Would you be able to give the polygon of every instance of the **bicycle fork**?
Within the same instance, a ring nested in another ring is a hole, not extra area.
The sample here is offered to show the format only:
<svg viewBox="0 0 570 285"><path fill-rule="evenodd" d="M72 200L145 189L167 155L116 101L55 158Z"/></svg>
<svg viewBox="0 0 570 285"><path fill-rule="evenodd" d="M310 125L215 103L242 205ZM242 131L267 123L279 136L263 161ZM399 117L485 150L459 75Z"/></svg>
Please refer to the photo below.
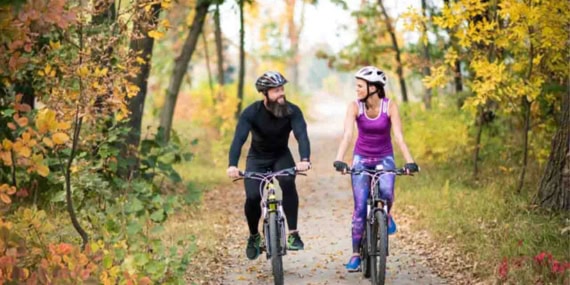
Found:
<svg viewBox="0 0 570 285"><path fill-rule="evenodd" d="M268 196L267 203L266 207L263 207L262 214L263 219L264 223L265 243L265 249L268 259L271 258L272 253L270 249L269 220L270 213L275 213L277 217L277 224L279 236L279 245L280 245L278 254L282 256L286 254L286 242L284 214L283 206L281 204L276 198L275 194L273 193Z"/></svg>

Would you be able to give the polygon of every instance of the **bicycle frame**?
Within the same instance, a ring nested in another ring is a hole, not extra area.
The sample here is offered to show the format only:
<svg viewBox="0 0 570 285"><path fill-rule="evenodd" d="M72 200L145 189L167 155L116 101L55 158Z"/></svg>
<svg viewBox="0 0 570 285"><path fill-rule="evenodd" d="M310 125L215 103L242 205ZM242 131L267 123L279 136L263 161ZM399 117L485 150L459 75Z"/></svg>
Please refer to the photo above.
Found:
<svg viewBox="0 0 570 285"><path fill-rule="evenodd" d="M286 234L284 222L285 216L282 204L282 200L277 198L276 189L273 179L282 176L305 175L297 172L296 167L292 167L273 172L255 172L251 171L239 172L243 179L254 179L260 181L259 192L262 198L260 204L262 211L262 216L264 223L264 231L268 233L268 221L270 213L276 213L280 229L280 251L278 254L282 256L286 254ZM267 254L267 259L271 258L273 253L270 250L270 241L268 235L265 235L265 250Z"/></svg>
<svg viewBox="0 0 570 285"><path fill-rule="evenodd" d="M275 172L268 172L264 173L256 172L239 172L243 179L253 179L261 181L259 188L261 199L260 205L262 210L263 224L263 228L265 239L265 249L267 259L271 259L274 281L276 285L280 285L284 284L283 267L282 256L286 254L286 244L285 217L281 199L278 199L276 192L276 187L274 183L274 179L280 176L288 176L297 174L296 168L292 167Z"/></svg>

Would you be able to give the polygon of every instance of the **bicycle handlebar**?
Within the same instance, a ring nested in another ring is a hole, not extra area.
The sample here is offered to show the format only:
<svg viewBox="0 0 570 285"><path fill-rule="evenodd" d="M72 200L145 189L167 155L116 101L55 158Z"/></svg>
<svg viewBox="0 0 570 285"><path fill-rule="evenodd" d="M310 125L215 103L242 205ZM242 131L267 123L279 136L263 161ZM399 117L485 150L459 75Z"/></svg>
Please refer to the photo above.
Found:
<svg viewBox="0 0 570 285"><path fill-rule="evenodd" d="M234 182L240 180L248 178L256 179L260 179L261 180L279 176L289 176L302 175L306 176L306 174L300 171L298 171L296 167L290 167L292 168L287 168L277 171L258 172L250 171L239 171L240 178L237 178L233 180Z"/></svg>
<svg viewBox="0 0 570 285"><path fill-rule="evenodd" d="M376 169L362 169L356 170L348 168L346 171L338 171L343 173L344 174L363 174L373 175L387 173L392 173L396 175L406 175L413 176L413 173L407 173L405 168L395 169L391 170L383 169L378 170Z"/></svg>

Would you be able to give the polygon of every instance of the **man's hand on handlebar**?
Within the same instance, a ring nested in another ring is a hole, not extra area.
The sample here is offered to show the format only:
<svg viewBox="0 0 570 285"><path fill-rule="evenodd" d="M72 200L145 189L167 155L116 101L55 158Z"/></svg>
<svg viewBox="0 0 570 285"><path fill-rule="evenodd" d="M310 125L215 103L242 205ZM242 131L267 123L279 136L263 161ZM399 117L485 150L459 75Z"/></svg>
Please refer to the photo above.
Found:
<svg viewBox="0 0 570 285"><path fill-rule="evenodd" d="M229 166L226 171L228 177L235 179L240 178L240 176L239 169L235 166Z"/></svg>
<svg viewBox="0 0 570 285"><path fill-rule="evenodd" d="M311 167L311 163L308 161L301 161L297 163L296 164L296 170L300 172L306 171L310 169Z"/></svg>

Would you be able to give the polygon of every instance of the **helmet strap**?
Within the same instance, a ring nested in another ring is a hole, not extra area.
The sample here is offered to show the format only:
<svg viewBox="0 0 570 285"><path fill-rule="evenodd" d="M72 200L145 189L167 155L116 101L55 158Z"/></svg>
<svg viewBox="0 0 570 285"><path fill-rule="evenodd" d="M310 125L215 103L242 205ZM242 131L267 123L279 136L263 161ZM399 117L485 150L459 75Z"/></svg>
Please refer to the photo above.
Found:
<svg viewBox="0 0 570 285"><path fill-rule="evenodd" d="M369 97L375 94L378 94L378 88L376 91L372 92L369 91L370 83L366 81L367 88L366 86L367 94L367 96L363 99L359 100L364 103L365 103L365 105L366 109L370 109L369 108L367 101Z"/></svg>

